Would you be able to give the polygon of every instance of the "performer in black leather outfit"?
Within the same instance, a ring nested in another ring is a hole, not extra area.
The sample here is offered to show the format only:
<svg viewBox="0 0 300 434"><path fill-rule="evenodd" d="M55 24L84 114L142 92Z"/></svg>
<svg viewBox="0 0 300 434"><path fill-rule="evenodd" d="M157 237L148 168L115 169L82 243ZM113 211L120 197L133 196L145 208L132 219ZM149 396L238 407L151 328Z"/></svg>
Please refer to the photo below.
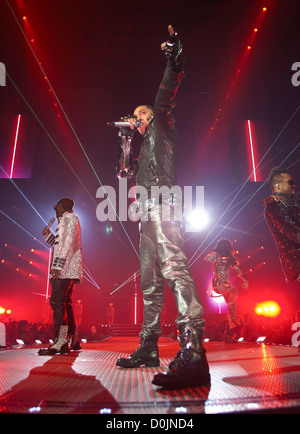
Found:
<svg viewBox="0 0 300 434"><path fill-rule="evenodd" d="M278 250L280 259L285 276L287 282L294 281L300 281L300 203L295 200L295 183L287 169L280 167L274 167L271 172L269 179L272 195L264 200L265 209L264 213L266 221L276 243Z"/></svg>
<svg viewBox="0 0 300 434"><path fill-rule="evenodd" d="M203 309L183 251L183 237L180 222L174 219L176 197L173 204L168 201L154 201L148 209L146 203L142 204L148 218L141 222L140 239L141 287L144 301L144 320L140 336L140 347L128 358L119 359L116 365L126 368L138 367L142 365L151 366L159 366L158 340L161 332L161 315L164 297L164 278L175 297L178 310L177 324L179 332L179 343L181 348L165 373L156 373L152 383L167 388L188 387L209 384L210 380L209 369L202 340L204 326ZM171 26L169 26L170 40L160 46L168 59L166 68L153 107L144 105L136 108L131 122L139 120L143 124L137 129L143 136L143 141L138 159L138 170L136 176L137 185L145 188L149 194L153 186L166 186L170 188L176 184L176 154L177 134L172 113L174 106L174 100L183 76L183 59L181 42ZM161 215L167 209L170 213L170 219L165 222Z"/></svg>

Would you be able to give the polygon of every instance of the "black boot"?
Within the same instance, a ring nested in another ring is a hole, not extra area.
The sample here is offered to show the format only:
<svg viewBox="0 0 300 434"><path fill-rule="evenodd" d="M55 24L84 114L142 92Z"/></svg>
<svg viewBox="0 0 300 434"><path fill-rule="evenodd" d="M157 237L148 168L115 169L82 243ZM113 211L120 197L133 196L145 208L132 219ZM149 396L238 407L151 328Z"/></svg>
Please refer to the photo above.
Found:
<svg viewBox="0 0 300 434"><path fill-rule="evenodd" d="M159 335L155 334L148 336L140 336L140 345L138 349L128 358L119 358L116 363L116 365L126 368L136 368L144 365L148 367L156 367L160 365L158 347L158 343Z"/></svg>
<svg viewBox="0 0 300 434"><path fill-rule="evenodd" d="M38 355L44 355L42 356L50 355L54 355L58 353L62 354L66 354L69 353L69 350L67 338L68 326L66 325L61 325L59 329L58 336L55 340L54 343L47 348L45 349L41 349L38 351Z"/></svg>
<svg viewBox="0 0 300 434"><path fill-rule="evenodd" d="M69 349L73 351L78 351L82 348L81 347L78 335L78 328L76 325L74 334L69 335L68 337L68 341Z"/></svg>
<svg viewBox="0 0 300 434"><path fill-rule="evenodd" d="M206 357L206 351L202 344L202 332L190 327L186 327L178 338L180 343L181 349L173 360L169 365L168 371L164 373L156 373L152 382L154 384L169 389L174 389L210 385L210 377L209 368Z"/></svg>
<svg viewBox="0 0 300 434"><path fill-rule="evenodd" d="M243 326L242 322L236 322L236 326L232 328L231 329L228 321L227 326L227 327L224 334L224 339L225 343L237 343L239 339L241 336L242 324Z"/></svg>

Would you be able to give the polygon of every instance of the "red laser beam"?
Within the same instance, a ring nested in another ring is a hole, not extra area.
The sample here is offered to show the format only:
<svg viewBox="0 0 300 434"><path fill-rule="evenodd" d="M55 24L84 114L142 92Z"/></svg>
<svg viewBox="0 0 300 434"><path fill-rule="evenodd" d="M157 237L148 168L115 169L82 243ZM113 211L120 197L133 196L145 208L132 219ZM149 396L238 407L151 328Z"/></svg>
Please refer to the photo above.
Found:
<svg viewBox="0 0 300 434"><path fill-rule="evenodd" d="M253 179L256 183L257 180L256 165L254 148L253 139L253 134L252 130L251 121L249 120L247 120L247 124L249 141L251 158L252 166Z"/></svg>
<svg viewBox="0 0 300 434"><path fill-rule="evenodd" d="M18 115L16 131L15 136L14 145L12 161L11 165L10 176L10 180L13 176L13 175L15 159L17 145L19 134L20 124L21 116L20 114Z"/></svg>

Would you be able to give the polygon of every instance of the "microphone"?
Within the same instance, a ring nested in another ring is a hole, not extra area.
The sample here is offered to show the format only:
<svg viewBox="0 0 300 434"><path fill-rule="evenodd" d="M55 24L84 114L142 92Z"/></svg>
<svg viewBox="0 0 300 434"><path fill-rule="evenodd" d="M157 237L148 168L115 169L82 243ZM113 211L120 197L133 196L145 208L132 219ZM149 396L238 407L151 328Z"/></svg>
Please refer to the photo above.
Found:
<svg viewBox="0 0 300 434"><path fill-rule="evenodd" d="M131 123L127 121L118 121L116 122L109 122L108 121L107 126L118 128L134 126L136 128L140 127L142 124L142 122L140 121L136 121L132 123Z"/></svg>
<svg viewBox="0 0 300 434"><path fill-rule="evenodd" d="M45 229L47 230L50 229L50 228L53 224L55 222L55 218L53 217L52 217Z"/></svg>

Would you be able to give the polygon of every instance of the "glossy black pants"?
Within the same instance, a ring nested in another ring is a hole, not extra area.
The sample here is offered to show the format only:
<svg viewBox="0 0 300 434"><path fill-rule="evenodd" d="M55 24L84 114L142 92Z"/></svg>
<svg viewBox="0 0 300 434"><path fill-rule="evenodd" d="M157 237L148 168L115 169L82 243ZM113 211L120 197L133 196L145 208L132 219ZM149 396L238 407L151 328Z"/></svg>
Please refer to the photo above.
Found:
<svg viewBox="0 0 300 434"><path fill-rule="evenodd" d="M150 210L148 221L141 221L140 228L140 254L141 276L141 288L143 293L144 311L144 320L141 335L147 336L151 334L161 334L161 315L164 297L164 279L174 295L178 311L176 322L179 329L186 326L192 327L202 332L204 327L203 309L192 277L187 263L187 259L183 250L184 244L181 226L181 222L172 220L172 212L171 217L168 221L163 221L162 216L162 207L165 205L157 205Z"/></svg>
<svg viewBox="0 0 300 434"><path fill-rule="evenodd" d="M56 337L58 332L61 325L69 325L68 331L69 335L74 335L75 329L75 323L73 310L72 303L72 295L75 283L75 281L71 279L50 279L52 290L49 302L53 310L54 334Z"/></svg>

